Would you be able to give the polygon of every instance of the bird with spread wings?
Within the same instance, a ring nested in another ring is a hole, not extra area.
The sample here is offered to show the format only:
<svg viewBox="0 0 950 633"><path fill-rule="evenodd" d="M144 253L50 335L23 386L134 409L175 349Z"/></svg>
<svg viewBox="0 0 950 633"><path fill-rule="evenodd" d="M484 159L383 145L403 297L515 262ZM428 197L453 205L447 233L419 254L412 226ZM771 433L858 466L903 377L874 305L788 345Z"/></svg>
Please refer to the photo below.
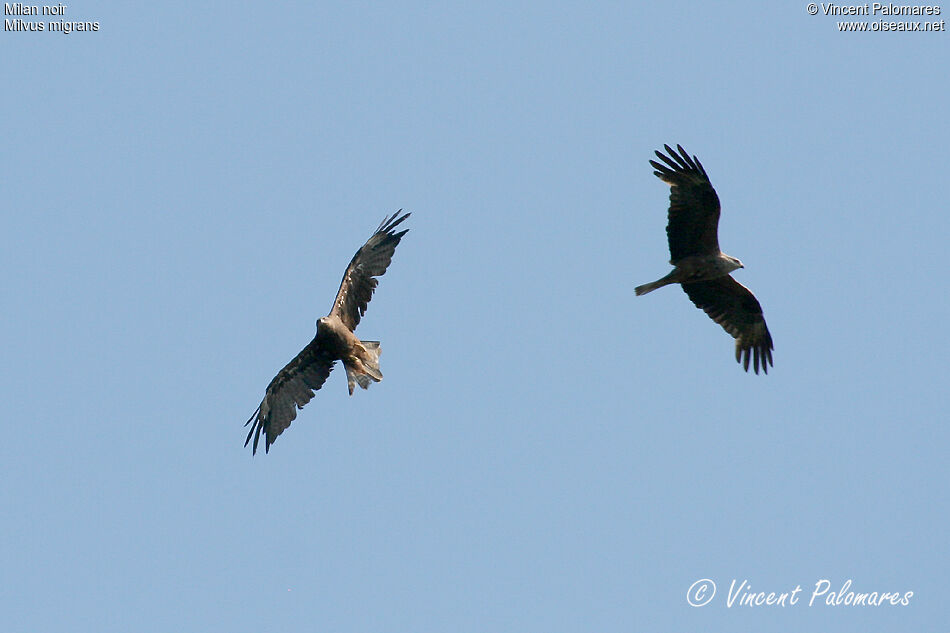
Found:
<svg viewBox="0 0 950 633"><path fill-rule="evenodd" d="M379 368L380 342L359 340L353 333L365 312L378 282L376 278L384 274L391 262L396 248L408 230L394 231L410 214L399 215L401 210L383 221L374 233L352 258L345 272L330 314L317 320L317 331L313 340L273 378L267 388L262 402L245 425L252 425L245 442L246 447L253 436L253 455L256 452L261 434L265 434L265 452L296 417L298 408L302 409L326 381L336 361L342 361L347 377L349 394L353 395L355 384L366 390L372 382L380 382L383 377Z"/></svg>
<svg viewBox="0 0 950 633"><path fill-rule="evenodd" d="M691 158L681 146L677 145L678 153L665 144L668 157L657 150L656 155L664 164L651 160L655 175L671 187L667 233L673 271L659 280L635 288L636 295L642 295L669 284L679 283L693 303L736 339L735 358L748 371L751 359L756 374L761 367L766 374L772 362L773 343L760 304L751 291L733 279L729 273L744 266L738 259L725 254L720 249L718 241L718 225L720 214L720 202L703 166L695 156Z"/></svg>

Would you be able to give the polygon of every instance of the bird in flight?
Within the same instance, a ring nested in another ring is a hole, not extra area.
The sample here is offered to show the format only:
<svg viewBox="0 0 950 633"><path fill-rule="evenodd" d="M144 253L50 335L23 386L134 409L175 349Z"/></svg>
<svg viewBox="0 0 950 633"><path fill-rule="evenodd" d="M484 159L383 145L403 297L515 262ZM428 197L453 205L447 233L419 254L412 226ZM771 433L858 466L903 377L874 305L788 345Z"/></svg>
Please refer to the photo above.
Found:
<svg viewBox="0 0 950 633"><path fill-rule="evenodd" d="M379 382L383 377L379 368L380 342L359 340L353 333L365 311L378 282L376 278L384 274L391 262L397 245L408 230L394 231L410 214L399 215L401 210L382 222L375 232L355 254L347 267L330 313L317 320L317 331L313 340L277 374L267 387L264 398L245 426L252 425L245 442L245 448L253 437L253 453L255 455L261 434L265 434L265 452L296 417L298 408L303 408L326 381L336 361L342 361L347 377L349 394L353 395L355 384L366 390L372 381Z"/></svg>
<svg viewBox="0 0 950 633"><path fill-rule="evenodd" d="M636 295L642 295L669 284L679 283L694 304L736 339L735 356L747 372L751 361L756 374L760 367L766 374L772 362L773 342L765 322L761 306L751 291L733 279L729 273L744 266L740 260L723 253L718 244L719 199L701 163L694 155L692 159L682 147L677 145L678 152L665 144L666 156L657 150L656 155L664 164L651 160L655 175L671 187L667 233L673 271L656 281L635 288Z"/></svg>

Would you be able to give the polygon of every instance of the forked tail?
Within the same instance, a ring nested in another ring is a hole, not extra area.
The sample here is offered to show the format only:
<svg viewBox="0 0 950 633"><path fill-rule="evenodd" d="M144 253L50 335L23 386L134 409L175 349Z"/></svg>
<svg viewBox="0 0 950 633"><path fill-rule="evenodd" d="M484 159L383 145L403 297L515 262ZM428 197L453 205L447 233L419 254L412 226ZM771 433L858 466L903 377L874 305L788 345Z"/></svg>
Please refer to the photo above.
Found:
<svg viewBox="0 0 950 633"><path fill-rule="evenodd" d="M355 365L348 362L343 362L347 377L349 394L353 395L356 383L363 389L367 389L372 382L380 382L383 377L379 367L379 357L381 353L381 347L379 341L360 341L366 354L361 354Z"/></svg>

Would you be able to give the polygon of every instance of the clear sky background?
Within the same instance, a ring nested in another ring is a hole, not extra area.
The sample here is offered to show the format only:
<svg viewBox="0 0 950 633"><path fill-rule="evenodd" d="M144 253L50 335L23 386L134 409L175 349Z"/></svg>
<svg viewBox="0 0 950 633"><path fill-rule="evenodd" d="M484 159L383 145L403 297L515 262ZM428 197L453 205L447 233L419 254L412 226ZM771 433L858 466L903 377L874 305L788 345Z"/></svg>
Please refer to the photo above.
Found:
<svg viewBox="0 0 950 633"><path fill-rule="evenodd" d="M808 15L805 2L523 3L124 3L71 3L62 19L99 21L98 33L0 33L2 60L2 384L6 431L0 450L0 630L26 631L458 631L944 631L950 616L948 601L947 253L949 140L948 33L838 33L834 17ZM733 359L733 341L674 287L636 298L632 289L669 271L665 229L668 190L646 162L663 143L680 143L702 160L723 203L720 243L747 266L734 276L758 295L775 341L775 365L768 376L744 373ZM350 258L383 217L401 208L412 212L406 235L356 334L382 341L384 382L349 397L339 367L267 455L244 448L244 426L271 379L312 337ZM820 579L861 592L914 592L908 606L853 607L806 603ZM758 591L802 591L794 607L727 607L726 594L733 579ZM686 590L707 577L719 590L706 607L690 607Z"/></svg>

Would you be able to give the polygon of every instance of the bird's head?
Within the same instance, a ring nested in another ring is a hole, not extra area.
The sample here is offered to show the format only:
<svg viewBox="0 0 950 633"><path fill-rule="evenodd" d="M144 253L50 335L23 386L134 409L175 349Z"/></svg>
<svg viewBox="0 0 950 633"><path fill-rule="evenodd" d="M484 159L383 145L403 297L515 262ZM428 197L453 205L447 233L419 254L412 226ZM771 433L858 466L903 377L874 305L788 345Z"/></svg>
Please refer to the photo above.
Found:
<svg viewBox="0 0 950 633"><path fill-rule="evenodd" d="M737 258L730 256L726 255L725 258L729 261L732 266L732 270L744 268L744 266L741 261Z"/></svg>
<svg viewBox="0 0 950 633"><path fill-rule="evenodd" d="M328 318L324 316L317 319L316 324L317 329L319 330L322 328L327 326Z"/></svg>

